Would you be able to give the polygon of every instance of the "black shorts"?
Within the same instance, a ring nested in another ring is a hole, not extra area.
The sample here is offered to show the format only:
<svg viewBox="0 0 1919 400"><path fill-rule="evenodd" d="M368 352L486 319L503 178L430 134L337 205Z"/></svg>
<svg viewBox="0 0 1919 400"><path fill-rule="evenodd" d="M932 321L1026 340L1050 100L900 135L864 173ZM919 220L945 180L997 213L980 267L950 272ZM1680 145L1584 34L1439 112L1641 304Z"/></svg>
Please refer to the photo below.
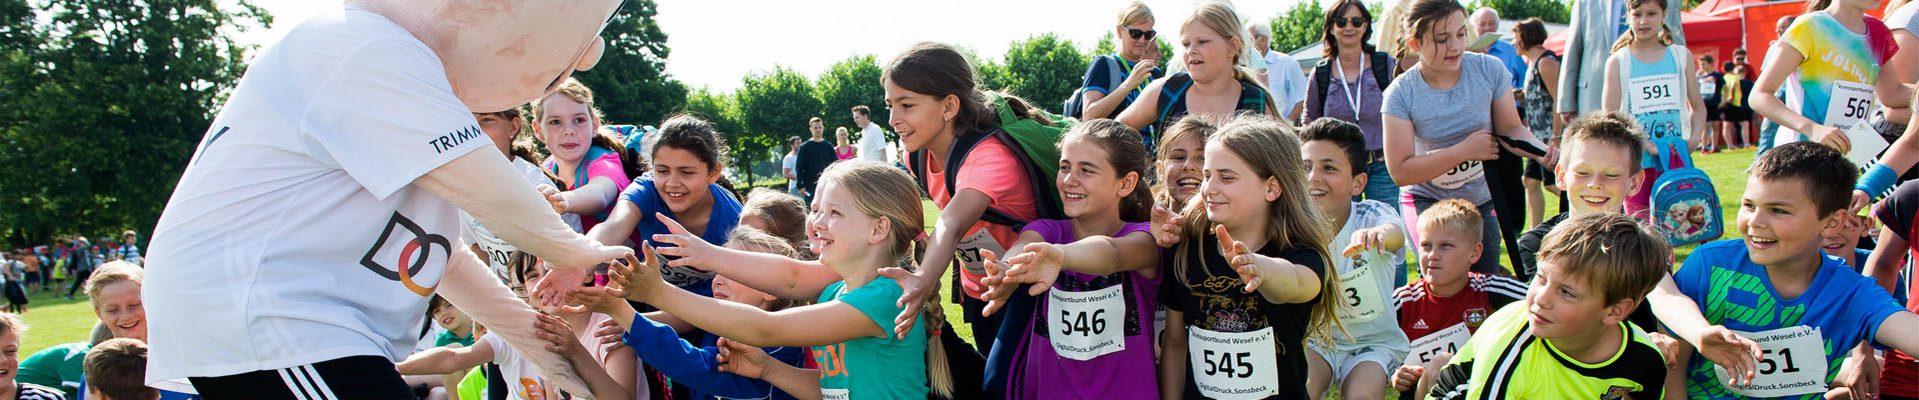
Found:
<svg viewBox="0 0 1919 400"><path fill-rule="evenodd" d="M1722 120L1728 122L1746 122L1751 119L1752 112L1747 108L1735 106L1725 106L1721 112Z"/></svg>
<svg viewBox="0 0 1919 400"><path fill-rule="evenodd" d="M1527 159L1525 165L1523 172L1525 178L1541 181L1542 185L1551 186L1556 185L1556 177L1551 168L1531 159Z"/></svg>
<svg viewBox="0 0 1919 400"><path fill-rule="evenodd" d="M1708 121L1722 121L1722 111L1716 101L1709 100L1704 103L1706 104L1705 109Z"/></svg>
<svg viewBox="0 0 1919 400"><path fill-rule="evenodd" d="M251 372L221 377L194 377L188 378L201 397L208 400L239 399L274 399L291 400L418 399L397 371L393 363L384 357L370 356L353 356L282 369Z"/></svg>

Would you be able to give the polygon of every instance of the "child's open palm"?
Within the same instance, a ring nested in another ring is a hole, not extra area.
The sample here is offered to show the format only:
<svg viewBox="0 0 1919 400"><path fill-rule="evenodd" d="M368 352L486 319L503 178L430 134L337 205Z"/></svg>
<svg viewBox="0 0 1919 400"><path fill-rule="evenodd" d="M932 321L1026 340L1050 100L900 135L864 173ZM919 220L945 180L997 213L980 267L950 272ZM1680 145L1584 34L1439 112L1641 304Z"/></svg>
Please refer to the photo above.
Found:
<svg viewBox="0 0 1919 400"><path fill-rule="evenodd" d="M1226 228L1222 225L1217 225L1214 230L1219 242L1219 251L1239 276L1246 284L1243 290L1248 293L1253 292L1258 289L1263 281L1264 271L1255 264L1254 256L1250 250L1244 243L1233 240Z"/></svg>
<svg viewBox="0 0 1919 400"><path fill-rule="evenodd" d="M762 379L772 359L763 349L721 337L716 343L720 353L715 357L720 371L730 373L752 379Z"/></svg>
<svg viewBox="0 0 1919 400"><path fill-rule="evenodd" d="M676 221L662 213L656 213L655 217L670 231L666 234L656 234L650 239L656 242L669 243L675 246L657 249L660 254L677 258L665 264L676 267L688 267L697 268L702 265L707 265L722 249L706 241L697 235L691 233ZM648 260L648 264L659 267L663 265L654 264L652 260Z"/></svg>
<svg viewBox="0 0 1919 400"><path fill-rule="evenodd" d="M1013 295L1012 291L1020 283L1012 278L1009 274L1010 269L1005 262L998 260L998 255L990 250L981 249L981 254L987 274L982 280L982 284L988 287L981 297L988 302L982 309L982 316L989 316L995 313L1005 305L1008 298Z"/></svg>
<svg viewBox="0 0 1919 400"><path fill-rule="evenodd" d="M657 293L666 285L659 271L659 257L656 249L649 244L641 244L644 261L638 260L629 255L621 262L615 262L609 268L609 287L617 287L607 294L621 294L628 300L643 302L651 295Z"/></svg>

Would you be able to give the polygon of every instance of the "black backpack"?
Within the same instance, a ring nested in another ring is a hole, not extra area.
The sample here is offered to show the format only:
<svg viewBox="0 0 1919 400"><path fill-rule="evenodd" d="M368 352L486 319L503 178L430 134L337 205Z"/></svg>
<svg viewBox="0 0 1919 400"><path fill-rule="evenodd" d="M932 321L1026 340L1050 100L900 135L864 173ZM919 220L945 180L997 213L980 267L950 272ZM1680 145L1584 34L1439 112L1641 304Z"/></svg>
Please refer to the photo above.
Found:
<svg viewBox="0 0 1919 400"><path fill-rule="evenodd" d="M1046 114L1051 123L1017 117L1004 98L994 93L989 93L989 105L999 117L1002 126L995 128L974 130L957 135L945 163L946 176L945 187L949 194L956 192L957 177L972 149L984 140L996 140L1009 148L1033 187L1039 219L1066 219L1054 184L1057 168L1059 135L1078 121L1074 119ZM929 152L924 149L910 153L907 162L916 183L930 199L926 164ZM988 207L979 220L1018 229L1031 222L1014 217L1011 213ZM1045 114L1042 110L1034 109L1030 111Z"/></svg>
<svg viewBox="0 0 1919 400"><path fill-rule="evenodd" d="M1337 62L1335 58L1322 59L1315 68L1313 74L1313 89L1311 95L1318 100L1319 108L1313 111L1318 115L1325 116L1325 105L1328 94L1327 87L1332 84L1333 68ZM1382 92L1389 86L1394 78L1395 66L1395 61L1384 53L1368 47L1364 49L1371 55L1367 64Z"/></svg>
<svg viewBox="0 0 1919 400"><path fill-rule="evenodd" d="M1088 104L1083 101L1084 94L1088 92L1088 87L1082 86L1073 92L1063 105L1061 115L1077 118L1083 117L1084 108ZM1107 64L1107 73L1109 81L1112 85L1116 85L1124 80L1129 70L1125 68L1125 64L1115 56L1097 56L1094 62ZM1082 75L1082 82L1092 77ZM1112 95L1112 89L1108 88L1108 95ZM1092 72L1089 67L1088 73ZM1117 110L1113 113L1117 115Z"/></svg>

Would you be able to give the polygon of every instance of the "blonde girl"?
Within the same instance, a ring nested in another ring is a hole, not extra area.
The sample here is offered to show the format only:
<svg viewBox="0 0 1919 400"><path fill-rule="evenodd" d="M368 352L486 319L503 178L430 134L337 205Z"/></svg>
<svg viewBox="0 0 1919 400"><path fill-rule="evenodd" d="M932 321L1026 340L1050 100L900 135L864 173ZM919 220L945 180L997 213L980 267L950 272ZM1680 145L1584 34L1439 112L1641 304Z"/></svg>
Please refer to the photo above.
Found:
<svg viewBox="0 0 1919 400"><path fill-rule="evenodd" d="M1162 285L1161 300L1168 310L1160 367L1161 390L1163 398L1202 398L1241 397L1247 394L1272 398L1306 398L1307 367L1303 343L1309 332L1324 332L1331 323L1334 302L1321 301L1321 292L1334 293L1337 277L1325 274L1331 231L1307 196L1300 141L1287 125L1264 117L1242 117L1230 122L1206 142L1200 206L1185 209L1184 240L1173 250L1170 279Z"/></svg>
<svg viewBox="0 0 1919 400"><path fill-rule="evenodd" d="M590 229L608 218L618 196L631 182L619 155L620 141L600 131L601 113L593 104L593 92L575 79L569 78L555 91L538 100L533 106L535 138L544 144L550 155L544 162L543 168L559 177L564 184L564 188L542 185L538 187L558 213L582 215L582 229Z"/></svg>
<svg viewBox="0 0 1919 400"><path fill-rule="evenodd" d="M674 233L654 236L654 240L677 246L658 249L660 255L678 256L667 265L700 268L733 278L742 284L785 299L815 300L819 303L774 312L702 296L663 283L658 275L660 261L648 251L647 263L612 267L613 294L650 304L706 331L736 341L761 346L811 346L820 370L773 365L758 376L786 393L822 393L827 397L855 395L864 398L925 398L929 390L945 398L955 390L936 336L928 334L945 328L939 307L927 307L904 337L894 337L893 320L904 309L897 304L903 289L894 280L879 274L879 269L914 262L923 215L914 181L897 168L869 161L851 160L830 165L822 176L809 218L808 235L819 261L802 261L780 256L727 249L709 244L667 220Z"/></svg>

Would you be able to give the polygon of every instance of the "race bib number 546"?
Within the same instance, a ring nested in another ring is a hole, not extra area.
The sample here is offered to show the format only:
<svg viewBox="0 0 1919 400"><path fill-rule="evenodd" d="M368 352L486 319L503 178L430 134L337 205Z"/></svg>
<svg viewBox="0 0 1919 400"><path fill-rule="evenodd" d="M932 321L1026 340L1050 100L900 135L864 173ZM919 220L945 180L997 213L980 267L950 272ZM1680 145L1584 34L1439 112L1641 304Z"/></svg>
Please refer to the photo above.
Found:
<svg viewBox="0 0 1919 400"><path fill-rule="evenodd" d="M1278 394L1277 355L1273 328L1269 327L1250 332L1232 333L1216 332L1192 326L1189 330L1189 359L1191 372L1200 392L1210 398L1226 400L1249 399L1261 399Z"/></svg>

